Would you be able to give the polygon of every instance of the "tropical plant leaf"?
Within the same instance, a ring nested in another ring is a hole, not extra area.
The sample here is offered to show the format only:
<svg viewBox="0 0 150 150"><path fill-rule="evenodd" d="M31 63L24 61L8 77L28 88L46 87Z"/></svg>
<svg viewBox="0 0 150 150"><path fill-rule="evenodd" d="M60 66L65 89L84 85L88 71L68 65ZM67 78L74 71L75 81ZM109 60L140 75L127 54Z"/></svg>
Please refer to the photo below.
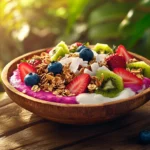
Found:
<svg viewBox="0 0 150 150"><path fill-rule="evenodd" d="M133 27L133 30L131 34L132 34L132 36L128 41L128 43L127 43L129 47L133 47L136 43L143 35L145 31L149 28L150 28L150 14L146 14L144 17L137 21Z"/></svg>
<svg viewBox="0 0 150 150"><path fill-rule="evenodd" d="M119 20L120 21L125 17L128 11L132 8L133 4L129 5L128 3L115 3L114 5L114 2L108 2L103 5L99 7L91 13L90 17L89 18L89 26L92 27L94 27L92 26L98 24L102 23L106 23L106 24L110 22L117 21Z"/></svg>
<svg viewBox="0 0 150 150"><path fill-rule="evenodd" d="M102 24L95 26L89 30L88 34L90 41L96 42L101 41L103 41L109 39L118 38L119 36L118 27L118 23L116 22L111 22L113 23L105 24L106 25Z"/></svg>
<svg viewBox="0 0 150 150"><path fill-rule="evenodd" d="M75 23L75 22L80 15L81 17L81 14L86 6L88 4L89 0L68 0L68 18L66 30L66 34L68 34L71 30L73 26Z"/></svg>

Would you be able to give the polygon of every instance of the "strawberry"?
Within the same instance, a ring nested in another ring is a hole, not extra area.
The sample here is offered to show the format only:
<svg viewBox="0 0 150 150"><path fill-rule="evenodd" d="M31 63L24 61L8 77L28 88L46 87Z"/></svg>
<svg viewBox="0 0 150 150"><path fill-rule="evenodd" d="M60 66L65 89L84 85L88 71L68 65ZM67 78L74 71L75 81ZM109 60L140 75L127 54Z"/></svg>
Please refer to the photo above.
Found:
<svg viewBox="0 0 150 150"><path fill-rule="evenodd" d="M23 62L19 64L18 67L20 73L21 81L23 82L26 75L32 72L36 72L35 68L31 65L26 62Z"/></svg>
<svg viewBox="0 0 150 150"><path fill-rule="evenodd" d="M81 44L83 43L77 42L73 44L77 45L77 47L78 47L84 44Z"/></svg>
<svg viewBox="0 0 150 150"><path fill-rule="evenodd" d="M119 56L119 55L114 54L110 56L106 59L106 60L108 67L112 70L116 68L126 68L126 62L124 57L123 56Z"/></svg>
<svg viewBox="0 0 150 150"><path fill-rule="evenodd" d="M46 48L46 53L49 53L50 52L52 48L48 48L47 50Z"/></svg>
<svg viewBox="0 0 150 150"><path fill-rule="evenodd" d="M114 72L115 73L121 77L122 77L122 78L124 82L124 84L135 84L141 86L143 83L142 79L139 78L134 74L129 71L125 70L127 69L121 68L116 68L113 70Z"/></svg>
<svg viewBox="0 0 150 150"><path fill-rule="evenodd" d="M86 91L87 87L90 82L90 75L85 73L82 74L74 78L66 87L70 92L76 95L77 95Z"/></svg>
<svg viewBox="0 0 150 150"><path fill-rule="evenodd" d="M126 61L127 62L134 57L130 54L128 52L126 49L123 45L119 45L117 49L116 50L116 54L117 54L124 57Z"/></svg>

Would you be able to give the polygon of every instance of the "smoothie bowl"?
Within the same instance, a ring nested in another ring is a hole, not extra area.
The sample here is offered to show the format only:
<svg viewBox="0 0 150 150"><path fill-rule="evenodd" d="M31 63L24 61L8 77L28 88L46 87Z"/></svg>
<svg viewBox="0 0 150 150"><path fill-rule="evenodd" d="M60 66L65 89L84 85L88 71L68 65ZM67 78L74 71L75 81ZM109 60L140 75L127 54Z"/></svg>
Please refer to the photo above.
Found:
<svg viewBox="0 0 150 150"><path fill-rule="evenodd" d="M77 42L69 46L68 46L62 41L52 48L38 50L28 53L17 58L8 63L3 70L1 75L5 90L11 99L19 105L28 110L44 118L61 123L74 124L91 124L98 123L114 119L125 114L147 102L150 98L150 61L143 57L127 51L123 45L120 45L113 49L106 44L96 43L98 44L92 46L87 43L85 44Z"/></svg>

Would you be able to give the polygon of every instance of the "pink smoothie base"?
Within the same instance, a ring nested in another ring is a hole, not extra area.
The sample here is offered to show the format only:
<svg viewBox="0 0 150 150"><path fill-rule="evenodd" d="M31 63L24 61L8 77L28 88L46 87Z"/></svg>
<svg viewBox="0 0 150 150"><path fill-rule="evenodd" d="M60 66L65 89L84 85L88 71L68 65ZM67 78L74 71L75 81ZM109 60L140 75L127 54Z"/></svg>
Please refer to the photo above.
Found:
<svg viewBox="0 0 150 150"><path fill-rule="evenodd" d="M78 104L77 100L76 102L76 97L74 96L66 97L68 96L57 96L51 93L52 92L47 92L40 90L42 91L36 92L34 92L30 89L32 88L27 86L24 84L25 83L21 81L19 71L18 69L14 71L12 76L10 78L10 82L12 85L13 86L18 90L21 92L25 93L26 94L35 98L36 98L47 101L60 103L71 104Z"/></svg>

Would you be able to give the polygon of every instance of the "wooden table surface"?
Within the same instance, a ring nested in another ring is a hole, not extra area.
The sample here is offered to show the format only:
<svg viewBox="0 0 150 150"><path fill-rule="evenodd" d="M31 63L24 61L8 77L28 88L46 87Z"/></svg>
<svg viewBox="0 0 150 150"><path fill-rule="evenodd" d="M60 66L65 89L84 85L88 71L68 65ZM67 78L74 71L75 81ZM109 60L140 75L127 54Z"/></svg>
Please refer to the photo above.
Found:
<svg viewBox="0 0 150 150"><path fill-rule="evenodd" d="M50 121L44 119L22 108L16 104L5 94L0 100L0 150L49 150L53 149L70 150L127 150L150 150L150 144L146 145L142 145L138 144L137 139L138 134L141 130L146 129L150 129L150 102L146 103L146 104L125 116L116 120L109 122L101 124L85 126L77 126L60 124Z"/></svg>

